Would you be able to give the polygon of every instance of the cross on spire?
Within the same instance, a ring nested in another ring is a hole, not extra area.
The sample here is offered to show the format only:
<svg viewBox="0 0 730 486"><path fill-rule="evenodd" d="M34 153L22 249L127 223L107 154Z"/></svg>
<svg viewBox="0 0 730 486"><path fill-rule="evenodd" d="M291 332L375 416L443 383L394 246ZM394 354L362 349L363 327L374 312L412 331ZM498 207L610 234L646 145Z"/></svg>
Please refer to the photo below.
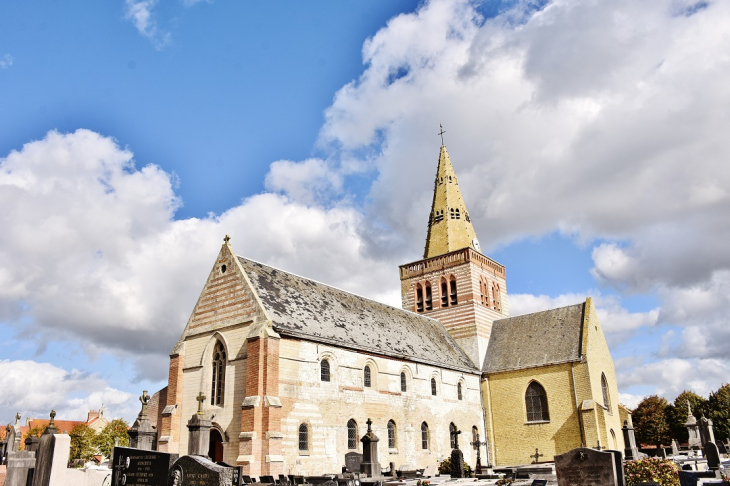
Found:
<svg viewBox="0 0 730 486"><path fill-rule="evenodd" d="M537 464L539 460L540 457L543 457L543 454L540 454L538 448L535 449L535 454L528 457L533 458L535 459L533 463Z"/></svg>
<svg viewBox="0 0 730 486"><path fill-rule="evenodd" d="M227 233L224 238L224 243L228 244L229 240L230 241L231 238Z"/></svg>
<svg viewBox="0 0 730 486"><path fill-rule="evenodd" d="M206 399L206 397L201 391L197 397L196 396L196 400L199 402L198 409L197 413L201 415L204 413L203 408L203 403Z"/></svg>
<svg viewBox="0 0 730 486"><path fill-rule="evenodd" d="M441 136L442 143L442 147L444 145L444 141L443 134L446 133L443 129L443 127L441 123L440 124L440 132L437 134Z"/></svg>

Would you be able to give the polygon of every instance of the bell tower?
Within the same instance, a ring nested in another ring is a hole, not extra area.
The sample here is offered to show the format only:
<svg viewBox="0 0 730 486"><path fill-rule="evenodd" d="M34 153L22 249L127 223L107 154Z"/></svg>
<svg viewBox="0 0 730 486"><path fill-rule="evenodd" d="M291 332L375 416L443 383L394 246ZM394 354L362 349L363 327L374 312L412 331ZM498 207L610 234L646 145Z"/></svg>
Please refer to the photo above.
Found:
<svg viewBox="0 0 730 486"><path fill-rule="evenodd" d="M481 368L484 360L493 322L509 316L506 283L505 267L482 254L477 237L459 187L457 177L442 139L434 188L434 192L423 259L400 266L401 291L403 308L439 320L471 359L477 367Z"/></svg>

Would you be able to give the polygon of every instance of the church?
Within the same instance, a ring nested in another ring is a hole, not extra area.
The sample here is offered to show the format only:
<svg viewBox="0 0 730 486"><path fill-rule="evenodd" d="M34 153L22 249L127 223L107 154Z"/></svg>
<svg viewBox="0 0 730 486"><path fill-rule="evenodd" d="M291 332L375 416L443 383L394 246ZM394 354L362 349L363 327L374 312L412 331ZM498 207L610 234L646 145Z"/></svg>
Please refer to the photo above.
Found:
<svg viewBox="0 0 730 486"><path fill-rule="evenodd" d="M188 449L187 423L202 402L205 414L212 422L209 455L213 460L243 466L246 475L313 475L340 471L349 452L360 452L368 418L379 440L379 463L423 468L448 458L457 439L466 463L475 467L478 447L483 465L517 465L544 461L579 446L624 450L621 426L631 416L619 403L613 362L591 299L568 307L510 318L505 266L483 255L445 145L441 144L424 254L421 260L400 266L402 310L237 255L227 236L184 330L170 355L168 386L154 395L158 450L185 454Z"/></svg>

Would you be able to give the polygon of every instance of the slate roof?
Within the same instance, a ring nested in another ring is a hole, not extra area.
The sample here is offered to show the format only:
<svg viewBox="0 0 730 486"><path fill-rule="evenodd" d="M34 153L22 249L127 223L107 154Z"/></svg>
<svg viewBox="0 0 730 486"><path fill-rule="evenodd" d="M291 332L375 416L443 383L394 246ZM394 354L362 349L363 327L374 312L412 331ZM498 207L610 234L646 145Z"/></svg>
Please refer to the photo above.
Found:
<svg viewBox="0 0 730 486"><path fill-rule="evenodd" d="M583 317L585 303L494 321L482 371L488 373L522 369L551 364L580 361Z"/></svg>
<svg viewBox="0 0 730 486"><path fill-rule="evenodd" d="M422 363L461 371L478 372L477 368L449 334L439 321L364 298L333 287L255 262L239 256L239 260L273 322L274 329L280 334Z"/></svg>

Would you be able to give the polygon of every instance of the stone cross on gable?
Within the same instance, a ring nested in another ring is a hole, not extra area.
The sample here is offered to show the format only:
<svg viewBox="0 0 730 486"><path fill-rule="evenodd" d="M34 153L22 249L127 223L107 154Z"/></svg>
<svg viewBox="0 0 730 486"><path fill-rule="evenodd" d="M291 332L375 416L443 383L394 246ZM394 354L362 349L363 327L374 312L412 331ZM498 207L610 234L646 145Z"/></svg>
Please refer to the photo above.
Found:
<svg viewBox="0 0 730 486"><path fill-rule="evenodd" d="M530 458L534 458L534 459L533 463L537 464L539 460L540 457L543 457L543 454L540 454L538 448L535 449L535 454L529 456Z"/></svg>
<svg viewBox="0 0 730 486"><path fill-rule="evenodd" d="M140 414L141 419L142 418L146 418L147 416L147 410L148 402L149 402L151 398L148 394L147 390L144 390L142 395L139 398L140 403L141 401L142 407Z"/></svg>
<svg viewBox="0 0 730 486"><path fill-rule="evenodd" d="M199 392L199 394L196 399L199 402L198 409L197 413L201 415L204 413L203 408L203 403L206 399L206 396L201 392Z"/></svg>

